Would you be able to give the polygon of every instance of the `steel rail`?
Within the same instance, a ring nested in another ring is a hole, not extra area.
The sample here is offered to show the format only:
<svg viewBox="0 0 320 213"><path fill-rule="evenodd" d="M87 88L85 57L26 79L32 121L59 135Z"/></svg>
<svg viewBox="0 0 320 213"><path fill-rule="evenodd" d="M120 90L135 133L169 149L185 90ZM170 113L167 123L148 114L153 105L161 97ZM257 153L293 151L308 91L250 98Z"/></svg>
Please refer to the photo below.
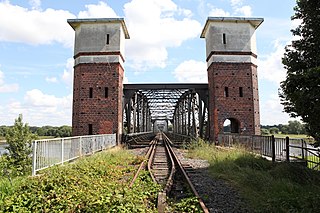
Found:
<svg viewBox="0 0 320 213"><path fill-rule="evenodd" d="M170 161L171 166L170 173L169 177L167 178L165 186L163 190L158 193L158 199L157 204L158 212L161 213L165 212L166 206L167 205L166 202L167 193L169 193L173 184L173 180L176 169L175 166L175 162L171 152L170 151L169 146L163 138L163 134L161 132L160 137L164 144L165 151L167 155L166 159L168 160L166 161ZM154 161L156 150L155 151L156 148L154 148L154 153L150 157L148 167L151 176L154 182L158 183L152 171L153 171L151 168L152 162ZM156 147L158 145L154 146Z"/></svg>
<svg viewBox="0 0 320 213"><path fill-rule="evenodd" d="M168 149L168 154L171 164L171 171L164 190L167 194L171 189L171 187L173 183L173 178L176 170L175 165L175 163L171 152L170 151L170 146L165 142L164 141L165 145L167 151Z"/></svg>
<svg viewBox="0 0 320 213"><path fill-rule="evenodd" d="M148 159L148 167L147 167L151 177L154 182L157 182L152 172L151 171L152 161L155 155L155 152L157 144L158 143L154 144L151 148L151 153Z"/></svg>
<svg viewBox="0 0 320 213"><path fill-rule="evenodd" d="M202 209L205 213L209 213L209 211L207 207L205 205L202 199L199 194L196 190L189 177L183 167L177 156L172 148L172 146L169 146L169 148L173 155L176 160L176 162L178 165L180 170L183 174L190 187L194 194L197 198L200 205ZM172 143L168 137L163 133L164 137L168 142L168 143L172 144Z"/></svg>
<svg viewBox="0 0 320 213"><path fill-rule="evenodd" d="M136 180L141 170L143 169L146 162L148 160L153 149L153 148L157 142L157 138L154 138L149 144L150 147L149 148L145 156L145 158L141 163L136 173L129 186L129 188L131 188Z"/></svg>
<svg viewBox="0 0 320 213"><path fill-rule="evenodd" d="M208 213L209 211L198 193L195 188L183 167L178 158L172 147L173 143L164 133L160 133L149 143L149 148L145 157L146 159L140 164L139 168L129 186L131 189L140 172L145 166L146 161L149 161L147 167L151 177L154 182L158 183L152 171L153 160L154 160L156 153L156 148L158 145L159 140L162 140L164 144L165 150L167 154L167 159L171 164L171 168L169 176L166 180L166 183L164 189L158 193L158 212L164 212L166 205L166 195L170 192L173 182L174 175L178 167L182 173L186 181L190 187L193 193L196 197L204 213Z"/></svg>

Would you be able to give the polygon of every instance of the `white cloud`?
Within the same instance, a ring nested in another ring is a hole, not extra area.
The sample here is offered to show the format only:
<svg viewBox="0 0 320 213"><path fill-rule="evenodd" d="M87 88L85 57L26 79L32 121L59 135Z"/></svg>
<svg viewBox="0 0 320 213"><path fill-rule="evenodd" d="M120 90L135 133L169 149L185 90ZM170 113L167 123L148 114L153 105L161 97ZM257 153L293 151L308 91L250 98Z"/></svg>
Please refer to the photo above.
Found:
<svg viewBox="0 0 320 213"><path fill-rule="evenodd" d="M0 69L0 93L8 93L17 92L19 89L19 85L15 83L13 84L6 84L4 80L4 74Z"/></svg>
<svg viewBox="0 0 320 213"><path fill-rule="evenodd" d="M242 0L230 0L231 8L232 8L230 12L228 11L226 11L211 4L210 3L207 5L210 9L209 16L220 17L239 16L243 16L248 17L252 16L252 10L251 6L248 5L242 6L243 2Z"/></svg>
<svg viewBox="0 0 320 213"><path fill-rule="evenodd" d="M57 83L58 81L56 77L46 77L45 81L46 79L46 82L53 83Z"/></svg>
<svg viewBox="0 0 320 213"><path fill-rule="evenodd" d="M159 67L164 68L166 65L168 54L167 48L180 46L183 41L197 37L201 31L201 24L197 21L189 18L192 16L191 11L184 10L180 8L171 0L132 0L132 1L124 5L124 12L126 17L126 21L131 38L127 42L126 47L127 54L128 56L127 65L139 71L149 69L147 68ZM183 16L179 20L177 16Z"/></svg>
<svg viewBox="0 0 320 213"><path fill-rule="evenodd" d="M34 90L27 91L24 97L24 103L15 102L10 105L14 113L23 113L24 117L28 120L30 124L37 125L41 126L45 124L48 125L61 125L65 124L70 125L71 123L72 107L72 96L71 94L67 96L63 97L57 97L53 95L48 95L37 89L32 89Z"/></svg>
<svg viewBox="0 0 320 213"><path fill-rule="evenodd" d="M230 13L223 10L224 9L216 8L212 8L210 12L209 11L209 16L218 17L226 17L230 16Z"/></svg>
<svg viewBox="0 0 320 213"><path fill-rule="evenodd" d="M74 64L74 60L73 58L69 58L67 61L66 66L64 70L61 79L62 77L63 82L67 84L67 86L71 87L73 84L73 74L74 70L73 68Z"/></svg>
<svg viewBox="0 0 320 213"><path fill-rule="evenodd" d="M66 19L71 18L76 18L73 14L67 11L63 10L46 9L45 11L41 11L36 9L30 9L32 10L15 5L10 4L9 1L0 2L0 41L19 42L36 45L41 44L50 44L54 42L58 42L70 48L73 44L73 31L71 27L67 25ZM36 4L39 1L32 1ZM9 17L10 21L7 21Z"/></svg>
<svg viewBox="0 0 320 213"><path fill-rule="evenodd" d="M29 0L29 3L32 7L32 9L40 9L41 4L41 0Z"/></svg>
<svg viewBox="0 0 320 213"><path fill-rule="evenodd" d="M84 6L87 8L87 11L80 11L78 15L78 18L114 18L118 17L118 16L112 8L108 6L105 2L100 1L97 5L92 4Z"/></svg>
<svg viewBox="0 0 320 213"><path fill-rule="evenodd" d="M192 11L187 9L179 8L178 13L179 11L179 14L186 17L191 18L193 15Z"/></svg>
<svg viewBox="0 0 320 213"><path fill-rule="evenodd" d="M125 76L124 76L123 80L123 84L128 84L129 82L128 78Z"/></svg>
<svg viewBox="0 0 320 213"><path fill-rule="evenodd" d="M25 95L24 100L25 100L27 105L35 107L46 107L51 108L49 107L55 108L60 107L64 108L70 105L70 101L68 97L58 98L53 95L49 95L45 94L41 91L37 89L32 89L34 90L27 91Z"/></svg>
<svg viewBox="0 0 320 213"><path fill-rule="evenodd" d="M275 41L274 51L271 53L258 60L258 64L259 68L258 67L259 73L259 78L273 82L279 85L281 81L285 80L286 75L286 71L283 67L282 60L282 58L284 54L284 46L286 45L281 44L277 41Z"/></svg>
<svg viewBox="0 0 320 213"><path fill-rule="evenodd" d="M202 83L206 83L208 82L207 75L207 65L205 62L192 60L188 60L183 62L175 68L174 73L174 75L178 82L185 82Z"/></svg>
<svg viewBox="0 0 320 213"><path fill-rule="evenodd" d="M250 6L241 6L243 7L235 8L234 10L234 14L237 15L248 17L252 16L252 10Z"/></svg>
<svg viewBox="0 0 320 213"><path fill-rule="evenodd" d="M242 5L243 1L244 0L231 0L231 5L234 6Z"/></svg>
<svg viewBox="0 0 320 213"><path fill-rule="evenodd" d="M53 95L48 95L37 89L34 89L26 92L23 101L11 100L8 102L1 105L0 115L0 119L4 125L11 125L18 116L19 114L23 115L24 122L37 126L50 125L58 126L65 125L71 125L72 105L72 94L64 97L57 97Z"/></svg>
<svg viewBox="0 0 320 213"><path fill-rule="evenodd" d="M261 124L264 125L282 124L286 124L291 119L290 117L287 113L283 112L283 105L281 105L280 100L280 99L277 94L270 94L266 102L263 103L263 102L260 103L261 109L260 108L261 120Z"/></svg>

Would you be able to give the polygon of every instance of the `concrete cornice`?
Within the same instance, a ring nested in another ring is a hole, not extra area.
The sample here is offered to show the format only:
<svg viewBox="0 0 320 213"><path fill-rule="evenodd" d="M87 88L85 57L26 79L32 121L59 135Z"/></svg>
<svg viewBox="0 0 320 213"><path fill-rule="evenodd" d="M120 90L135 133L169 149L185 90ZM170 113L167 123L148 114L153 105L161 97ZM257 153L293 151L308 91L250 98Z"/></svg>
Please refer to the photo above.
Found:
<svg viewBox="0 0 320 213"><path fill-rule="evenodd" d="M204 27L201 34L200 38L205 38L205 35L210 23L213 22L225 22L242 23L249 23L256 29L259 27L264 20L263 18L254 18L236 17L208 17L208 18Z"/></svg>
<svg viewBox="0 0 320 213"><path fill-rule="evenodd" d="M125 36L126 39L130 39L129 33L125 23L124 18L90 18L86 19L67 19L68 24L75 30L80 24L97 23L120 23L123 29Z"/></svg>

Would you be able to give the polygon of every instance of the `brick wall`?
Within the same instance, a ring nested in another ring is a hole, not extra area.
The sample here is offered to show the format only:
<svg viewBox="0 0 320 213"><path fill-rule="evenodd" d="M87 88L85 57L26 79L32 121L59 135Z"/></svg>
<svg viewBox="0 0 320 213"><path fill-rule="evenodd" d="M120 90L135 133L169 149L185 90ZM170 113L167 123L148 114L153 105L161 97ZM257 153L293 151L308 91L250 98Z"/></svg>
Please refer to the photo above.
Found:
<svg viewBox="0 0 320 213"><path fill-rule="evenodd" d="M88 64L79 64L74 67L73 108L72 131L74 136L79 135L88 135L90 132L90 124L92 128L92 134L107 134L116 133L121 134L122 126L122 114L123 74L124 70L119 63L92 63ZM90 94L90 88L92 88L92 94Z"/></svg>
<svg viewBox="0 0 320 213"><path fill-rule="evenodd" d="M218 134L223 132L223 124L226 119L232 119L239 122L238 132L242 134L260 134L260 120L258 87L257 68L253 63L219 63L215 62L210 65L208 69L209 108L210 136L211 140L215 140Z"/></svg>

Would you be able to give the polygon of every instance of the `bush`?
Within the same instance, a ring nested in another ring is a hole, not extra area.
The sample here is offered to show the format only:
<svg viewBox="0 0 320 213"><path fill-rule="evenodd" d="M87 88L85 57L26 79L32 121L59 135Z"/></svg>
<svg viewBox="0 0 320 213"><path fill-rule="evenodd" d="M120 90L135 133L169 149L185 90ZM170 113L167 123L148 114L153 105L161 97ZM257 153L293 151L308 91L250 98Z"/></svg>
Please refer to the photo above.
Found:
<svg viewBox="0 0 320 213"><path fill-rule="evenodd" d="M155 205L159 186L153 182L151 178L147 172L143 172L135 183L131 189L128 186L136 170L135 165L131 165L138 160L133 156L123 150L110 150L98 153L92 156L80 159L73 163L62 166L56 166L44 171L39 176L29 177L23 182L19 186L14 193L10 193L4 200L2 205L0 204L0 212L155 212Z"/></svg>
<svg viewBox="0 0 320 213"><path fill-rule="evenodd" d="M10 152L6 155L6 159L8 167L6 168L9 173L14 176L24 175L30 173L31 173L31 159L32 145L32 141L36 139L36 135L32 134L27 124L23 124L22 119L21 113L17 119L16 119L13 127L7 130L6 137L6 141L9 146L5 148Z"/></svg>

